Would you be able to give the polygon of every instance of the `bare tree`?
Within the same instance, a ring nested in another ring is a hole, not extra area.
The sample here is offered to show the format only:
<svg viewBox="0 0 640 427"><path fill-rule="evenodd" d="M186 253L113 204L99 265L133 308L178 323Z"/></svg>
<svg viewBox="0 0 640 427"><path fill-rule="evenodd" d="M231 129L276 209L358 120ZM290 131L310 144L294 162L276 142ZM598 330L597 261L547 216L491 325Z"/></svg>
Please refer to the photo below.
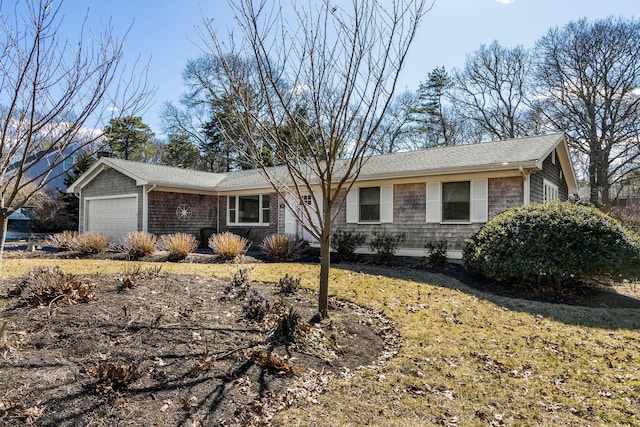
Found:
<svg viewBox="0 0 640 427"><path fill-rule="evenodd" d="M326 1L291 2L285 6L279 1L236 0L230 2L240 33L221 39L210 21L205 23L207 43L212 52L224 59L231 50L232 57L245 57L256 65L250 81L236 74L232 65L226 67L230 91L256 132L248 132L247 144L239 148L254 160L289 209L320 243L321 259L319 294L319 313L327 317L330 258L330 241L333 222L345 193L357 177L365 159L379 140L379 126L392 101L398 78L421 18L427 12L426 1L395 0L386 2L384 6L374 0L355 0L342 7ZM296 124L301 106L307 111L307 116L294 139L281 134L281 123ZM260 160L265 143L273 144L275 154L284 166L270 169ZM247 93L257 93L264 101L263 107L257 110ZM304 194L311 196L311 205L302 204L302 212L297 208ZM319 217L319 222L309 221L313 214Z"/></svg>
<svg viewBox="0 0 640 427"><path fill-rule="evenodd" d="M0 44L0 271L9 214L27 203L53 179L65 173L60 167L66 159L83 152L94 152L101 144L101 131L91 129L100 129L105 118L134 113L145 107L150 94L144 78L136 78L135 69L127 72L120 65L123 55L123 42L112 35L110 27L99 34L89 34L81 23L79 40L71 42L61 39L58 34L62 21L59 1L29 0L14 3L13 8L5 2L0 2L0 14L2 33Z"/></svg>
<svg viewBox="0 0 640 427"><path fill-rule="evenodd" d="M482 45L479 50L468 56L464 68L454 73L454 87L451 93L451 102L461 116L475 125L487 138L504 139L525 136L527 132L528 105L526 101L528 96L529 55L523 47L505 48L495 41L489 46Z"/></svg>
<svg viewBox="0 0 640 427"><path fill-rule="evenodd" d="M538 41L536 48L536 73L540 103L539 109L557 129L567 132L572 147L587 159L591 203L610 206L610 187L613 182L623 179L625 174L634 170L628 166L636 164L640 156L640 56L640 20L609 18L591 23L585 19L551 30Z"/></svg>

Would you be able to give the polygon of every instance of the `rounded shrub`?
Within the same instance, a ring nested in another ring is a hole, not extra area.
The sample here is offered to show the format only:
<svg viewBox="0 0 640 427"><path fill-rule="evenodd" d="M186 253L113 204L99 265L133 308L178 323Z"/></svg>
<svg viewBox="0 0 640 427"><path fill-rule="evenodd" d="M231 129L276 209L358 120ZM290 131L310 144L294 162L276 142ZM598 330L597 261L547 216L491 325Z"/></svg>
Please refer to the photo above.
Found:
<svg viewBox="0 0 640 427"><path fill-rule="evenodd" d="M586 282L604 277L617 281L640 277L640 240L637 235L621 226L616 220L593 207L567 202L556 202L547 204L537 204L509 209L493 218L468 240L464 253L464 261L467 266L488 278L498 281L530 286L536 288L551 288L558 291L571 286L578 286Z"/></svg>

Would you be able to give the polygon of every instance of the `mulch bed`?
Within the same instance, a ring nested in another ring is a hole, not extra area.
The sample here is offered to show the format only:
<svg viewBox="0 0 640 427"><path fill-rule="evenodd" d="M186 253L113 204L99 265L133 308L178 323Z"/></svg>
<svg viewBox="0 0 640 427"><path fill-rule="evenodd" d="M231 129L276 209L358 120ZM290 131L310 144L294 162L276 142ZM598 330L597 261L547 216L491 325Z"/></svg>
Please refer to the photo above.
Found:
<svg viewBox="0 0 640 427"><path fill-rule="evenodd" d="M299 313L304 332L295 343L286 344L268 339L276 319L259 322L246 320L242 310L243 300L225 292L226 283L216 278L190 275L165 274L150 270L136 272L126 277L106 275L80 277L95 285L93 301L68 304L64 298L52 303L30 308L17 297L6 298L0 328L6 321L6 331L0 345L2 380L0 387L0 422L4 425L183 425L263 425L278 410L300 400L313 400L334 376L362 367L379 364L396 353L400 339L391 322L379 314L348 303L332 300L330 304L330 320L311 322L317 310L317 293L301 289L291 296L278 294L275 285L251 281L248 286L285 311L290 305ZM19 283L19 279L4 279L2 289L12 289Z"/></svg>

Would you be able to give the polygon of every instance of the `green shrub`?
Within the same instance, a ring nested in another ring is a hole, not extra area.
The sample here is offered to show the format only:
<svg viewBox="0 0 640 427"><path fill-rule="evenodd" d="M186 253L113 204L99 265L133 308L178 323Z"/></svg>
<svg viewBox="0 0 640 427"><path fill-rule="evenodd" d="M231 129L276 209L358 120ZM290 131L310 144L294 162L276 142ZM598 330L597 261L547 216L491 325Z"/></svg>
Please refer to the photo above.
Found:
<svg viewBox="0 0 640 427"><path fill-rule="evenodd" d="M185 233L176 233L168 235L162 235L158 242L158 249L168 251L168 260L173 261L179 261L185 259L191 252L195 251L199 244L199 243L193 235Z"/></svg>
<svg viewBox="0 0 640 427"><path fill-rule="evenodd" d="M405 233L392 233L384 231L379 231L381 232L374 231L369 244L371 250L375 255L374 261L379 264L383 263L391 259L395 254L400 244L401 244L405 241L406 237Z"/></svg>
<svg viewBox="0 0 640 427"><path fill-rule="evenodd" d="M285 261L294 259L299 253L301 248L302 242L293 236L285 234L271 234L264 239L261 245L262 252L272 259Z"/></svg>
<svg viewBox="0 0 640 427"><path fill-rule="evenodd" d="M464 253L464 261L467 266L493 280L525 285L536 288L548 288L558 291L590 281L605 277L618 281L638 277L640 270L640 241L637 236L622 227L617 221L595 208L580 204L555 202L547 204L534 204L529 206L512 208L493 218L468 240Z"/></svg>
<svg viewBox="0 0 640 427"><path fill-rule="evenodd" d="M218 256L226 260L231 260L245 253L249 247L249 243L247 239L230 232L220 233L211 235L208 241L208 245L214 252Z"/></svg>
<svg viewBox="0 0 640 427"><path fill-rule="evenodd" d="M156 235L145 233L146 232L134 231L136 232L131 232L124 236L116 246L118 251L125 253L129 256L130 259L135 260L151 254L156 250L157 240Z"/></svg>
<svg viewBox="0 0 640 427"><path fill-rule="evenodd" d="M77 235L71 246L71 249L84 255L104 253L109 247L109 240L104 234L93 232L88 232Z"/></svg>
<svg viewBox="0 0 640 427"><path fill-rule="evenodd" d="M445 265L447 258L447 253L449 245L447 239L443 239L435 242L428 242L425 246L427 252L427 256L429 261L431 265L436 266L441 266Z"/></svg>
<svg viewBox="0 0 640 427"><path fill-rule="evenodd" d="M288 344L296 342L302 333L300 326L300 322L301 318L298 312L293 307L289 307L289 310L281 314L277 320L269 337L273 341Z"/></svg>
<svg viewBox="0 0 640 427"><path fill-rule="evenodd" d="M357 232L338 230L331 234L331 248L334 249L340 259L349 259L353 257L356 249L365 243L366 239L366 235Z"/></svg>

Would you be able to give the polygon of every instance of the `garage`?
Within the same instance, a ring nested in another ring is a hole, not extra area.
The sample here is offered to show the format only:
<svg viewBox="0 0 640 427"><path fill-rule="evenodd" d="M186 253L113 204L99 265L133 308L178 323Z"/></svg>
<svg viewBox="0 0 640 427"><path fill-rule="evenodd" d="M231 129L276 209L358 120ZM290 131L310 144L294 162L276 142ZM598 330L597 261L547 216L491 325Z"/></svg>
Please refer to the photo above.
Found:
<svg viewBox="0 0 640 427"><path fill-rule="evenodd" d="M138 231L138 206L137 195L122 196L101 198L89 198L85 199L86 205L86 225L85 230L102 233L112 239L117 239L132 231Z"/></svg>

